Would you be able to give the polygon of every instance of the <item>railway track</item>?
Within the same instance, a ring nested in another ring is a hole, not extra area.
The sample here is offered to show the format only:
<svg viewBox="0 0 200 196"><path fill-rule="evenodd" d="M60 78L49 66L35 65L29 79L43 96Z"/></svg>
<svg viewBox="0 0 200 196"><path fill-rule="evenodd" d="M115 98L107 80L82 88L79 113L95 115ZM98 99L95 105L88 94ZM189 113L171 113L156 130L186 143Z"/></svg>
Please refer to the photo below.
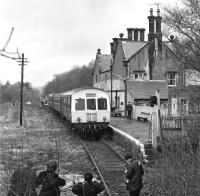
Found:
<svg viewBox="0 0 200 196"><path fill-rule="evenodd" d="M127 196L128 194L127 190L126 189L124 171L126 161L123 158L123 157L110 146L109 143L104 140L97 141L93 142L89 141L82 141L81 139L81 141L89 156L95 166L96 169L103 182L108 196Z"/></svg>

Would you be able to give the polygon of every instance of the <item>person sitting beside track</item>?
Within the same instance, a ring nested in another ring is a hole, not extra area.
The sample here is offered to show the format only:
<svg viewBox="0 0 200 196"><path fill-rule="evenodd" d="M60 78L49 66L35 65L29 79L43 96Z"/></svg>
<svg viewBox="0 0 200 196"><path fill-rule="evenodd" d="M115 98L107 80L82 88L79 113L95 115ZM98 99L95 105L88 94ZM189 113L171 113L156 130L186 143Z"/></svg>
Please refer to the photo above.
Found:
<svg viewBox="0 0 200 196"><path fill-rule="evenodd" d="M66 181L58 176L58 174L54 172L57 170L57 162L53 160L47 164L47 169L46 171L42 171L39 175L36 181L36 186L42 185L39 196L60 196L60 191L59 186L64 186L66 183Z"/></svg>
<svg viewBox="0 0 200 196"><path fill-rule="evenodd" d="M76 184L75 183L74 181L74 186L72 188L72 192L77 195L80 196L96 196L105 189L103 184L102 182L92 181L93 177L93 174L88 172L84 174L84 180L86 180L82 183L80 182Z"/></svg>

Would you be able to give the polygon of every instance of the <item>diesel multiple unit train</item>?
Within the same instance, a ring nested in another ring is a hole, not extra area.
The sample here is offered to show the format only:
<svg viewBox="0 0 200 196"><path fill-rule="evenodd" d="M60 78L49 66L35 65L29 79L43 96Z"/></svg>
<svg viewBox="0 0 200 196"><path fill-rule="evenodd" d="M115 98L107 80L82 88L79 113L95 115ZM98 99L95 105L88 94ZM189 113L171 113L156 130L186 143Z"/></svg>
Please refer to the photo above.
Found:
<svg viewBox="0 0 200 196"><path fill-rule="evenodd" d="M85 88L80 88L72 90L66 92L51 94L47 96L49 107L54 110L65 119L70 123L72 130L79 134L82 138L86 139L93 136L97 139L101 136L108 127L110 120L110 106L108 93L100 89L91 87L83 87Z"/></svg>

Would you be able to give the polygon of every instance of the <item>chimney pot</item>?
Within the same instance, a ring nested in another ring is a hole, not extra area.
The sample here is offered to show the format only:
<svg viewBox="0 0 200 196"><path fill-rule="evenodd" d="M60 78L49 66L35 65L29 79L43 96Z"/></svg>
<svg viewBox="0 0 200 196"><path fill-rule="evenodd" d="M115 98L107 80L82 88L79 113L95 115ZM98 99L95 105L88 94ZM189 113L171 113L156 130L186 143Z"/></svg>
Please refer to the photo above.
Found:
<svg viewBox="0 0 200 196"><path fill-rule="evenodd" d="M150 16L153 16L153 8L150 8Z"/></svg>
<svg viewBox="0 0 200 196"><path fill-rule="evenodd" d="M133 28L127 28L128 36L128 40L132 41L133 39Z"/></svg>
<svg viewBox="0 0 200 196"><path fill-rule="evenodd" d="M157 16L160 16L160 9L157 9Z"/></svg>

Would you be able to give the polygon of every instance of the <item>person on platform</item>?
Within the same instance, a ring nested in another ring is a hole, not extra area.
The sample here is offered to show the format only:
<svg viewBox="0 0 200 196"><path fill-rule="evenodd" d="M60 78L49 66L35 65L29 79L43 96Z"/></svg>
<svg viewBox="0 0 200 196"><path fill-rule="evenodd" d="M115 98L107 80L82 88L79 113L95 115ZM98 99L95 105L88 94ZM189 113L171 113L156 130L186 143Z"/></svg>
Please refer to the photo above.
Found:
<svg viewBox="0 0 200 196"><path fill-rule="evenodd" d="M140 194L141 189L143 188L143 184L142 177L144 174L144 172L142 164L140 160L139 161L139 156L137 156L133 157L133 155L129 153L124 157L127 162L127 165L125 170L125 174L127 181L126 179L127 189L129 192L129 196L139 196Z"/></svg>
<svg viewBox="0 0 200 196"><path fill-rule="evenodd" d="M128 114L127 118L130 119L131 119L133 108L132 104L130 103L132 102L128 102L127 106L126 104L126 109Z"/></svg>
<svg viewBox="0 0 200 196"><path fill-rule="evenodd" d="M12 175L10 182L11 184L9 189L8 196L17 196L15 195L22 196L37 196L37 193L35 189L35 183L37 178L35 170L33 168L34 164L34 160L29 158L28 160L27 158L26 166L21 168L16 169Z"/></svg>
<svg viewBox="0 0 200 196"><path fill-rule="evenodd" d="M84 174L84 182L82 183L80 182L76 184L74 183L73 187L72 188L72 192L77 195L80 196L96 196L104 190L104 186L102 182L93 181L93 174L88 172Z"/></svg>
<svg viewBox="0 0 200 196"><path fill-rule="evenodd" d="M60 178L56 172L57 168L57 162L53 160L47 164L47 169L46 171L42 171L39 175L37 179L36 184L37 186L42 185L39 196L60 196L60 191L59 187L62 186L63 186L67 183L66 182L64 179Z"/></svg>

